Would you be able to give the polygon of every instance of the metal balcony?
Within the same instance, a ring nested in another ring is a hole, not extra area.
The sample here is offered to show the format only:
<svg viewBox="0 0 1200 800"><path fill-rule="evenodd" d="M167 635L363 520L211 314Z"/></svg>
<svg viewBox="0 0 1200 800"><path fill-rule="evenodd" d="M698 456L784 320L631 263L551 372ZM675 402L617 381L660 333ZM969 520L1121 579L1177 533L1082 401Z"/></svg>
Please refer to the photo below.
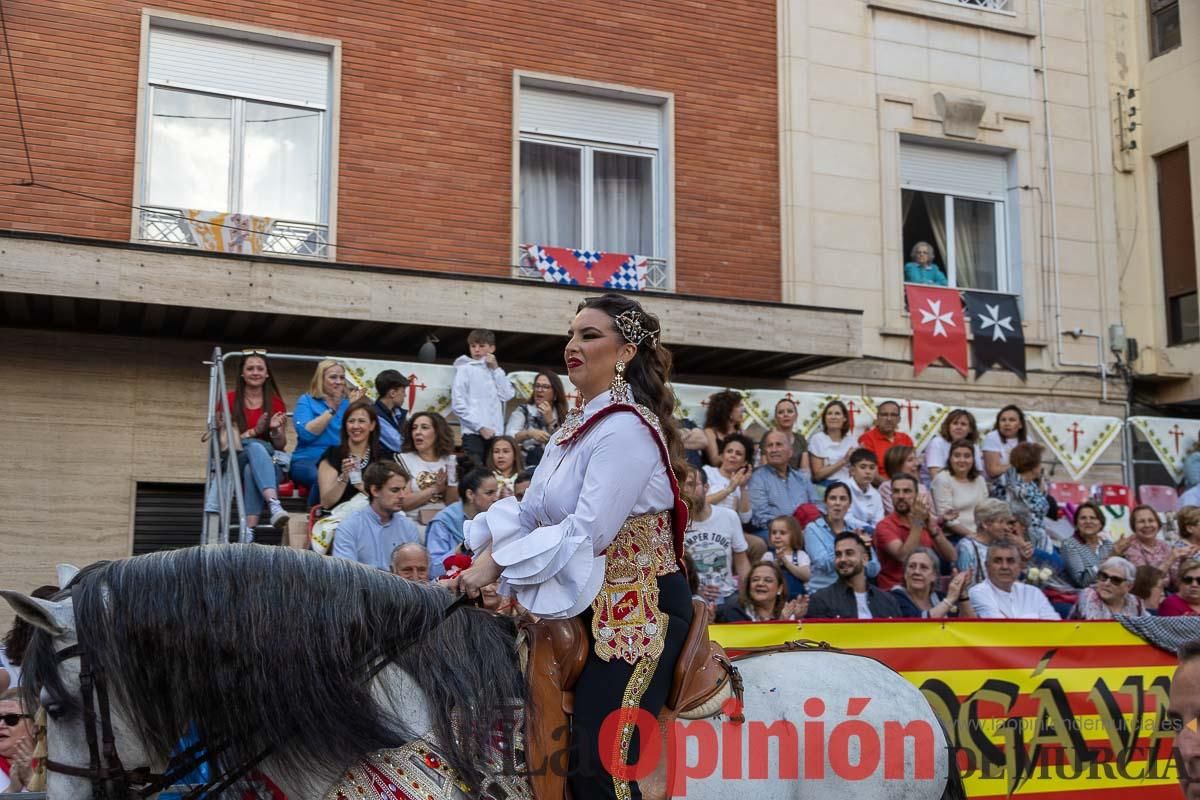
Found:
<svg viewBox="0 0 1200 800"><path fill-rule="evenodd" d="M274 220L265 234L261 234L263 240L261 252L266 254L319 259L329 258L328 227L309 223L281 220ZM198 248L200 243L192 227L198 224L186 218L182 209L161 207L141 208L139 220L139 237L140 241Z"/></svg>

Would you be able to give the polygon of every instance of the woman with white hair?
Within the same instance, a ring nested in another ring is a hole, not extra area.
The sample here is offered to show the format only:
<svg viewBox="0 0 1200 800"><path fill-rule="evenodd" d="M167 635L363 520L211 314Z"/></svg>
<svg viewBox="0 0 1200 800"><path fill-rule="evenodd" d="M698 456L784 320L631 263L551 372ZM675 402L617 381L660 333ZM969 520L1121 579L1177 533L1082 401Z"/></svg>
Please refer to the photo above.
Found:
<svg viewBox="0 0 1200 800"><path fill-rule="evenodd" d="M1081 592L1069 618L1088 620L1112 620L1115 615L1141 616L1147 613L1141 599L1130 593L1136 574L1136 567L1125 558L1113 556L1101 563L1097 571L1095 583Z"/></svg>

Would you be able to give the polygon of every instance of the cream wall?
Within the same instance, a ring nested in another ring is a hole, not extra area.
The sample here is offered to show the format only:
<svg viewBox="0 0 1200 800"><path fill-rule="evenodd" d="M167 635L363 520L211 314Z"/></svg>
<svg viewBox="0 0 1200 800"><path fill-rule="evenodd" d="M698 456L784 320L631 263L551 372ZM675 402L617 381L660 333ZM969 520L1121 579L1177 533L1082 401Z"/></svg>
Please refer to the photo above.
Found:
<svg viewBox="0 0 1200 800"><path fill-rule="evenodd" d="M1003 376L990 374L977 381L937 366L912 379L910 323L903 304L899 152L902 133L1011 151L1015 185L1038 188L1011 193L1009 209L1019 222L1020 242L1009 250L1023 288L1028 367L1057 379L1063 370L1093 372L1088 393L1097 400L1101 394L1095 340L1065 338L1063 366L1054 357L1055 320L1045 128L1040 67L1039 6L1036 0L1013 0L1014 14L1001 14L934 0L778 0L779 28L784 299L791 302L863 308L863 355L896 365L886 370L890 380L919 389L945 386L999 393L1011 390ZM1116 246L1103 5L1079 0L1045 0L1045 18L1049 112L1053 134L1062 328L1099 334L1117 319ZM946 135L934 94L981 99L987 108L973 140ZM1028 387L1035 390L1043 380L1031 374Z"/></svg>
<svg viewBox="0 0 1200 800"><path fill-rule="evenodd" d="M29 589L54 580L54 564L65 562L82 565L101 559L125 557L131 553L135 487L138 482L204 483L205 451L202 441L208 389L208 369L201 363L212 353L212 344L2 329L6 356L0 364L0 434L8 463L0 504L3 535L0 551L0 587ZM279 363L274 370L282 392L292 400L308 388L310 365ZM0 624L10 618L6 607L0 609ZM200 519L195 520L198 544Z"/></svg>
<svg viewBox="0 0 1200 800"><path fill-rule="evenodd" d="M1137 96L1129 102L1137 108L1135 119L1140 126L1129 136L1138 146L1118 156L1115 179L1118 231L1122 256L1121 309L1128 335L1138 340L1141 356L1134 365L1139 373L1153 380L1144 388L1160 402L1184 402L1200 400L1200 343L1168 347L1163 284L1155 155L1187 143L1189 148L1195 231L1200 232L1200 101L1200 5L1183 0L1181 7L1182 46L1150 60L1147 4L1141 0L1106 0L1106 27L1110 54L1107 79L1111 98L1135 88Z"/></svg>

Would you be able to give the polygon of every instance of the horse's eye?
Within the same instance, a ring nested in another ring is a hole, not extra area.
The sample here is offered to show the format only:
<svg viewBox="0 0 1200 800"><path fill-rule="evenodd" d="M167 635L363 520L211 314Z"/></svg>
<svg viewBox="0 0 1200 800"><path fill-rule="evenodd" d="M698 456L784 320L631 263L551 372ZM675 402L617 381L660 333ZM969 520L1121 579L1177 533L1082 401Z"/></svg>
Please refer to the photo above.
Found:
<svg viewBox="0 0 1200 800"><path fill-rule="evenodd" d="M60 720L66 715L67 711L66 707L63 704L54 702L42 705L47 715L50 719L56 720Z"/></svg>

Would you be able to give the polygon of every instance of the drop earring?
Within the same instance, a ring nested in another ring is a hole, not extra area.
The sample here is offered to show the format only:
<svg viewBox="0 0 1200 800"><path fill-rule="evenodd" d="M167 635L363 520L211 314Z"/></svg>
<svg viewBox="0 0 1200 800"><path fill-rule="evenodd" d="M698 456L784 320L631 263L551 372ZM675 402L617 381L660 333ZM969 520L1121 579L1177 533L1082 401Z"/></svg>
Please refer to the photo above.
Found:
<svg viewBox="0 0 1200 800"><path fill-rule="evenodd" d="M618 360L615 365L616 371L610 387L610 398L611 402L615 403L626 402L626 398L628 385L624 378L624 374L626 366L624 361Z"/></svg>

